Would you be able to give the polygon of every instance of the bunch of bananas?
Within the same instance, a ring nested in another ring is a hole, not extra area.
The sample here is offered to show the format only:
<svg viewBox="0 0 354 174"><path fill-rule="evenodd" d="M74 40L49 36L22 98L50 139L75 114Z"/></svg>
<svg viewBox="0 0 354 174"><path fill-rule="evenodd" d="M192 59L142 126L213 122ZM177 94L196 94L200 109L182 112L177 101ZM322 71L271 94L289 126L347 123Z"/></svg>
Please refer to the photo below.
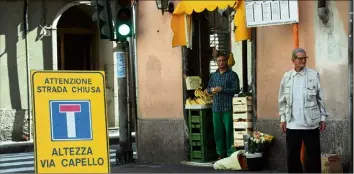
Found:
<svg viewBox="0 0 354 174"><path fill-rule="evenodd" d="M207 105L212 103L213 101L212 102L212 97L209 95L205 93L200 89L196 89L194 93L195 97L194 99L192 98L191 97L186 100L186 105Z"/></svg>
<svg viewBox="0 0 354 174"><path fill-rule="evenodd" d="M195 97L206 97L206 94L200 89L196 89L194 92Z"/></svg>
<svg viewBox="0 0 354 174"><path fill-rule="evenodd" d="M207 105L212 104L212 100L208 98L203 98L199 97L195 98L194 99L190 97L190 99L189 97L186 101L186 105Z"/></svg>
<svg viewBox="0 0 354 174"><path fill-rule="evenodd" d="M229 68L230 67L231 67L235 65L235 60L232 53L230 53L227 64Z"/></svg>
<svg viewBox="0 0 354 174"><path fill-rule="evenodd" d="M194 101L191 97L186 100L186 105L196 105L197 104L195 100Z"/></svg>

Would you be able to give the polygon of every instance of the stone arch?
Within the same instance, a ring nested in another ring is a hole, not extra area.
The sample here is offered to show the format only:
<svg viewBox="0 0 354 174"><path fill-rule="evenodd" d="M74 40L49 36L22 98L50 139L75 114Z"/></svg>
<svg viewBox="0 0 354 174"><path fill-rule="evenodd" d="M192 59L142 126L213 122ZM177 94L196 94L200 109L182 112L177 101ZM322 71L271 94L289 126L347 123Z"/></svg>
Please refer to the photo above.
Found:
<svg viewBox="0 0 354 174"><path fill-rule="evenodd" d="M73 6L82 5L91 5L91 1L74 1L64 5L58 12L55 17L51 26L52 31L51 35L52 39L52 68L53 70L57 70L58 68L58 59L57 54L58 56L57 44L58 46L57 39L57 26L60 19L63 13Z"/></svg>

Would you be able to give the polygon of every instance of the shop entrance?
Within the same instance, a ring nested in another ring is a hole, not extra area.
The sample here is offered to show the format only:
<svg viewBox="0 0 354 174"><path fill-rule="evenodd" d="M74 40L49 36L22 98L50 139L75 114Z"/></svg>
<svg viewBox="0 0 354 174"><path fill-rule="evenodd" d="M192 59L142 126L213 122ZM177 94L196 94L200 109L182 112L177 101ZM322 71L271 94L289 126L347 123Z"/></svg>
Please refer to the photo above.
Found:
<svg viewBox="0 0 354 174"><path fill-rule="evenodd" d="M216 145L215 145L213 128L212 111L210 103L201 102L200 99L205 97L198 96L198 91L204 90L207 86L210 78L211 73L215 72L217 68L213 55L213 50L228 54L231 52L230 21L229 16L222 15L217 10L210 12L206 10L204 12L192 14L192 44L190 48L183 47L184 56L183 57L184 76L198 76L202 79L201 90L187 90L185 87L184 94L184 101L186 101L185 117L189 130L190 160L194 162L208 162L215 161L218 157L216 153ZM192 105L196 106L203 105L203 108L188 107L187 101L191 101L190 106Z"/></svg>
<svg viewBox="0 0 354 174"><path fill-rule="evenodd" d="M58 70L98 70L97 47L96 49L97 41L97 28L95 23L93 23L91 17L84 10L89 7L83 6L74 6L65 11L59 21L58 26Z"/></svg>
<svg viewBox="0 0 354 174"><path fill-rule="evenodd" d="M216 10L211 12L206 10L204 12L198 13L193 13L192 15L193 29L192 44L191 48L186 48L186 54L184 63L185 69L184 74L188 76L198 76L202 77L203 87L207 85L209 79L209 75L215 71L217 67L212 55L214 49L221 52L226 53L231 53L231 42L230 27L231 23L229 17L221 14Z"/></svg>

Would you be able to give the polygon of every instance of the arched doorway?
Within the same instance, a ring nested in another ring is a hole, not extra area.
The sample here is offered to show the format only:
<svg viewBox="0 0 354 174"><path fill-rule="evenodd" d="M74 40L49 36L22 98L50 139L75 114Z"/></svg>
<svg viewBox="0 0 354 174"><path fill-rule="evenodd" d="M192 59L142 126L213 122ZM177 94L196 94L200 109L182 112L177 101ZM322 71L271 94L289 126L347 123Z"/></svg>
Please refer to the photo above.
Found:
<svg viewBox="0 0 354 174"><path fill-rule="evenodd" d="M57 30L57 34L58 66L58 70L95 70L99 69L99 63L97 51L97 25L93 22L91 17L89 14L93 14L92 7L85 5L78 5L70 8L63 13L58 23Z"/></svg>
<svg viewBox="0 0 354 174"><path fill-rule="evenodd" d="M115 59L113 51L114 46L112 41L106 40L102 40L99 36L99 30L96 21L92 21L92 16L95 12L95 8L91 6L91 1L73 1L64 5L58 12L52 23L52 50L53 70L98 70L105 71L106 75L106 100L108 123L109 127L117 127L119 122L118 109L118 86L116 80L116 73Z"/></svg>

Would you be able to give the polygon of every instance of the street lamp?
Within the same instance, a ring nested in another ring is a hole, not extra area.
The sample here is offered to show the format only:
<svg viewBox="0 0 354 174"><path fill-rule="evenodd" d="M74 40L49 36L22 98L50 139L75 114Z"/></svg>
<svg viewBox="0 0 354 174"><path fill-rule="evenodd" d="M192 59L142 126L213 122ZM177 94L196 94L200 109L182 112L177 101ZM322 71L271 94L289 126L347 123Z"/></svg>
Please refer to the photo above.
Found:
<svg viewBox="0 0 354 174"><path fill-rule="evenodd" d="M165 11L167 11L171 13L172 13L174 9L174 5L171 1L170 3L169 0L155 0L156 2L157 7L160 11L161 9L161 11L163 15Z"/></svg>

